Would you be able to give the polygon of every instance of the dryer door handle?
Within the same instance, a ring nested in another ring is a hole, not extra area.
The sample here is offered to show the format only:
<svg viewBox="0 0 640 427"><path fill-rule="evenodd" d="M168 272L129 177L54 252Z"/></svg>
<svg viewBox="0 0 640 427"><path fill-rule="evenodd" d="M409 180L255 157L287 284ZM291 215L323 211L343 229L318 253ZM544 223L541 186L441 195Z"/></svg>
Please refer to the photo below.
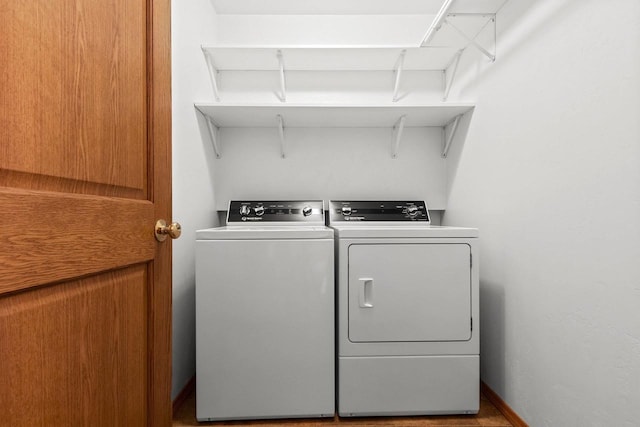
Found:
<svg viewBox="0 0 640 427"><path fill-rule="evenodd" d="M359 278L360 285L359 288L359 306L362 308L373 308L373 303L372 299L373 297L373 278Z"/></svg>

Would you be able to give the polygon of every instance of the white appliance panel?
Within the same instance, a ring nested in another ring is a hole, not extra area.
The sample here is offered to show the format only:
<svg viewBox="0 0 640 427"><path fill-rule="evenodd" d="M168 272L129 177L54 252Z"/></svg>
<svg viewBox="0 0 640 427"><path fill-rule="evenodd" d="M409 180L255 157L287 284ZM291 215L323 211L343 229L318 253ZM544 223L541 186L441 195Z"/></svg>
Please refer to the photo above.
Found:
<svg viewBox="0 0 640 427"><path fill-rule="evenodd" d="M465 244L355 244L349 247L348 335L351 342L467 341L471 339L471 247Z"/></svg>
<svg viewBox="0 0 640 427"><path fill-rule="evenodd" d="M316 239L321 238L328 239L332 239L334 235L333 230L323 226L251 226L244 227L236 226L224 226L220 227L200 230L196 230L196 236L198 240L243 240L286 239Z"/></svg>
<svg viewBox="0 0 640 427"><path fill-rule="evenodd" d="M196 262L197 362L198 381L197 390L197 419L203 420L330 416L334 414L334 294L333 239L197 240Z"/></svg>
<svg viewBox="0 0 640 427"><path fill-rule="evenodd" d="M479 275L478 261L480 257L478 239L474 238L350 238L342 238L342 230L336 229L336 280L337 284L336 293L336 300L339 314L338 329L338 356L386 356L419 355L470 355L479 353L479 291L478 287ZM348 318L349 310L349 247L356 245L366 245L368 244L464 244L470 247L472 256L471 279L471 311L473 322L473 327L471 339L467 341L424 341L354 342L350 340L348 332L349 326Z"/></svg>
<svg viewBox="0 0 640 427"><path fill-rule="evenodd" d="M339 375L338 404L340 416L354 416L444 414L462 414L477 413L479 409L479 356L424 356L402 357L345 357L339 359Z"/></svg>

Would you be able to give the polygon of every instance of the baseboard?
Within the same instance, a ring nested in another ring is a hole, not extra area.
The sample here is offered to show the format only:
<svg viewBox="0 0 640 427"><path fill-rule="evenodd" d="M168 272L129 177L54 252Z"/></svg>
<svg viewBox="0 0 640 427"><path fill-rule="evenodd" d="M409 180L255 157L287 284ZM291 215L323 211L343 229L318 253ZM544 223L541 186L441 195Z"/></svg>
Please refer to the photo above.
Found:
<svg viewBox="0 0 640 427"><path fill-rule="evenodd" d="M481 386L480 384L481 391L487 398L503 415L514 427L529 427L527 423L495 392L485 383L481 381Z"/></svg>
<svg viewBox="0 0 640 427"><path fill-rule="evenodd" d="M480 385L481 391L487 398L504 416L514 427L529 427L527 423L496 393L485 383L481 381ZM172 408L174 414L178 411L184 402L195 389L196 382L196 378L194 374L173 401Z"/></svg>
<svg viewBox="0 0 640 427"><path fill-rule="evenodd" d="M172 406L173 414L175 414L180 408L184 402L188 397L195 389L196 382L196 378L194 374L187 383L179 393L173 401Z"/></svg>

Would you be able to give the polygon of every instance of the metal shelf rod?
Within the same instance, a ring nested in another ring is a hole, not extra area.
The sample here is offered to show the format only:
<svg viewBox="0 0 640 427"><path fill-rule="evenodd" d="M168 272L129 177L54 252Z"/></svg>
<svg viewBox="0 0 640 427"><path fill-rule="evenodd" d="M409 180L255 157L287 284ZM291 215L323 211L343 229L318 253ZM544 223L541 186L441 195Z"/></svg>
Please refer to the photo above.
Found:
<svg viewBox="0 0 640 427"><path fill-rule="evenodd" d="M202 48L208 68L209 74L211 81L214 94L216 101L220 101L219 90L217 82L216 73L217 75L217 70L210 55L205 48Z"/></svg>
<svg viewBox="0 0 640 427"><path fill-rule="evenodd" d="M284 160L285 156L285 146L284 129L284 125L282 116L278 114L277 116L279 133L281 148L281 156Z"/></svg>
<svg viewBox="0 0 640 427"><path fill-rule="evenodd" d="M456 75L461 56L465 49L460 49L456 54L452 62L443 70L445 81L445 87L444 92L443 101L447 101L449 93ZM447 69L453 65L453 68L449 79L447 82L446 75Z"/></svg>
<svg viewBox="0 0 640 427"><path fill-rule="evenodd" d="M395 134L392 147L392 158L397 158L401 138L406 118L406 115L402 115L395 124L393 128Z"/></svg>
<svg viewBox="0 0 640 427"><path fill-rule="evenodd" d="M445 19L444 23L448 24L452 28L461 36L466 39L469 45L472 45L491 60L491 61L495 61L496 57L495 55L491 53L480 45L475 39L486 27L486 26L496 18L492 18L488 20L478 32L475 37L471 38L468 36L450 21Z"/></svg>
<svg viewBox="0 0 640 427"><path fill-rule="evenodd" d="M398 93L401 75L403 67L405 55L406 55L406 49L403 49L400 54L395 68L396 76L393 95L392 101L397 103L398 99Z"/></svg>
<svg viewBox="0 0 640 427"><path fill-rule="evenodd" d="M453 119L452 124L451 130L447 138L446 138L442 153L442 158L446 158L457 129L460 120L463 115L458 115ZM448 124L443 127L444 131L446 135L446 129Z"/></svg>
<svg viewBox="0 0 640 427"><path fill-rule="evenodd" d="M211 138L212 143L214 151L216 158L220 158L221 154L218 142L217 134L218 128L213 122L212 118L206 115L204 115Z"/></svg>
<svg viewBox="0 0 640 427"><path fill-rule="evenodd" d="M428 44L439 29L446 18L448 12L451 7L454 0L445 0L436 17L428 29L419 46L424 46Z"/></svg>
<svg viewBox="0 0 640 427"><path fill-rule="evenodd" d="M282 52L283 51L279 50L277 52L278 63L279 62L280 75L281 93L282 91L281 101L284 102L286 101L286 84L285 80L284 61L283 57Z"/></svg>

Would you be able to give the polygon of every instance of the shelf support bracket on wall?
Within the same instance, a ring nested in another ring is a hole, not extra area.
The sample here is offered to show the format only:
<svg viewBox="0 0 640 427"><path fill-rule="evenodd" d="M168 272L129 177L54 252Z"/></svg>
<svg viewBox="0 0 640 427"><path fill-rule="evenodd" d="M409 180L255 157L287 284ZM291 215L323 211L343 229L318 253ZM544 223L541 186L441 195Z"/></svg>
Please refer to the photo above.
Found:
<svg viewBox="0 0 640 427"><path fill-rule="evenodd" d="M395 65L394 70L396 74L393 96L392 101L397 103L398 99L398 93L401 76L402 71L405 57L406 53L406 49L403 49L400 54L398 59Z"/></svg>
<svg viewBox="0 0 640 427"><path fill-rule="evenodd" d="M457 129L460 120L463 114L459 114L461 115L456 116L452 121L443 126L443 132L445 136L444 144L442 152L442 158L446 158ZM451 123L451 129L447 137L446 129Z"/></svg>
<svg viewBox="0 0 640 427"><path fill-rule="evenodd" d="M281 156L284 160L285 156L285 145L284 130L284 126L283 119L281 115L277 115L278 123L278 127L280 140L281 152Z"/></svg>
<svg viewBox="0 0 640 427"><path fill-rule="evenodd" d="M286 85L285 78L284 61L283 57L282 52L279 48L277 51L277 58L279 63L280 79L281 91L281 95L280 100L283 102L287 101L286 100Z"/></svg>
<svg viewBox="0 0 640 427"><path fill-rule="evenodd" d="M456 75L461 56L465 49L460 49L455 55L452 61L443 71L443 76L445 85L444 90L443 101L447 101L449 93ZM447 82L447 70L451 67L453 67L450 77Z"/></svg>
<svg viewBox="0 0 640 427"><path fill-rule="evenodd" d="M491 16L473 38L469 37L449 20L446 19L443 21L453 29L462 37L468 42L467 46L472 45L493 62L496 60L496 56L483 47L475 40L482 31L486 28L488 24L495 21L495 16Z"/></svg>
<svg viewBox="0 0 640 427"><path fill-rule="evenodd" d="M392 143L392 158L396 159L398 154L400 141L404 127L406 118L406 115L402 115L395 124L393 128L394 133L394 137Z"/></svg>
<svg viewBox="0 0 640 427"><path fill-rule="evenodd" d="M212 144L216 158L220 158L221 154L218 141L218 133L219 127L215 125L211 117L205 114L203 114L206 121L208 130L211 138Z"/></svg>
<svg viewBox="0 0 640 427"><path fill-rule="evenodd" d="M211 81L214 94L216 101L220 101L219 91L217 81L217 75L218 71L213 62L211 56L203 46L202 48L203 54L204 54L208 69Z"/></svg>
<svg viewBox="0 0 640 427"><path fill-rule="evenodd" d="M422 47L426 46L431 40L435 34L441 27L448 14L454 0L445 0L441 8L433 21L427 31L420 45Z"/></svg>

